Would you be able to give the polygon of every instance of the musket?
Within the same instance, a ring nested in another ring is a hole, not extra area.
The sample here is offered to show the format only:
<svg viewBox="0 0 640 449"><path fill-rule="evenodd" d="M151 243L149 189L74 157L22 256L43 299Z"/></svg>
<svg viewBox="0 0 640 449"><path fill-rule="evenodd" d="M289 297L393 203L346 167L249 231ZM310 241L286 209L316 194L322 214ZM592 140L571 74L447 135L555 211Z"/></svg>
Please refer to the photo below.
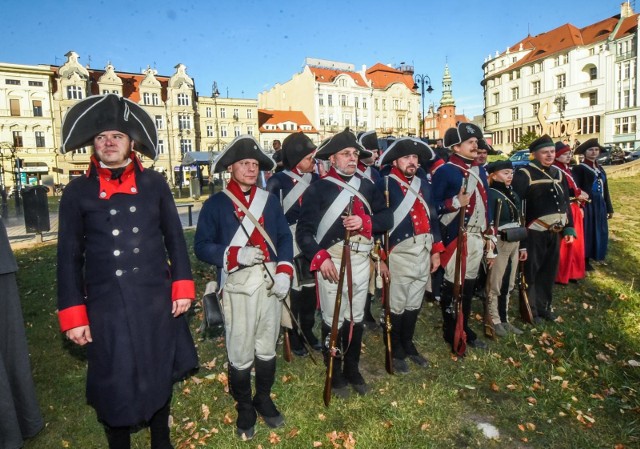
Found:
<svg viewBox="0 0 640 449"><path fill-rule="evenodd" d="M290 339L289 332L286 326L282 326L284 330L283 333L283 358L287 363L291 363L293 357L292 356L291 344ZM280 204L282 207L283 200L282 193L282 189L279 189L279 196ZM287 297L282 301L286 305ZM264 176L263 172L259 172L262 174L264 181ZM264 185L266 188L266 181ZM240 222L241 226L242 224L241 220ZM265 267L266 270L266 264Z"/></svg>
<svg viewBox="0 0 640 449"><path fill-rule="evenodd" d="M285 361L290 362L292 358L290 342L288 334L285 330L284 335L284 357ZM305 335L300 332L299 334L303 339L303 343L308 352L313 363L317 366L317 362L313 356L313 350ZM294 326L298 329L301 329L291 309L284 299L282 303L290 317ZM234 215L247 238L250 244L250 237L240 218L234 210ZM275 284L275 280L269 269L264 261L262 261L262 265L272 283L272 285Z"/></svg>
<svg viewBox="0 0 640 449"><path fill-rule="evenodd" d="M490 338L495 338L495 330L491 316L490 311L489 296L485 293L484 310L484 331L486 336ZM502 206L502 201L499 197L497 200L495 227L496 231L498 231ZM490 279L492 268L487 268L487 279Z"/></svg>
<svg viewBox="0 0 640 449"><path fill-rule="evenodd" d="M527 290L528 286L524 272L524 262L519 262L518 271L519 299L519 308L522 321L529 324L534 324L533 316L529 301ZM526 206L526 200L522 200L521 226L526 226L525 210Z"/></svg>
<svg viewBox="0 0 640 449"><path fill-rule="evenodd" d="M338 330L342 298L342 294L347 266L349 263L349 258L351 231L345 228L345 235L341 258L340 268L331 330L329 337L328 352L328 359L323 396L325 406L328 407L331 399L333 366L334 359L341 356L338 346L337 348ZM351 215L354 201L352 196L346 211L346 216Z"/></svg>
<svg viewBox="0 0 640 449"><path fill-rule="evenodd" d="M391 322L390 294L390 280L388 276L385 280L383 277L383 285L382 298L384 306L384 320L386 344L385 361L385 368L388 374L394 374L393 365L393 358L391 340L392 325ZM388 209L390 205L389 188L389 176L385 176L385 191L384 193L386 206ZM390 244L389 239L389 231L387 230L384 235L384 248L387 259L387 266L388 268L389 256L389 248Z"/></svg>
<svg viewBox="0 0 640 449"><path fill-rule="evenodd" d="M466 351L466 334L464 330L464 321L462 299L462 294L464 278L461 279L462 255L464 249L466 237L465 216L466 207L461 206L459 210L457 246L456 250L455 267L453 294L453 309L455 313L456 319L453 341L453 349L456 354L460 356L464 355ZM466 194L468 179L464 177L462 193Z"/></svg>

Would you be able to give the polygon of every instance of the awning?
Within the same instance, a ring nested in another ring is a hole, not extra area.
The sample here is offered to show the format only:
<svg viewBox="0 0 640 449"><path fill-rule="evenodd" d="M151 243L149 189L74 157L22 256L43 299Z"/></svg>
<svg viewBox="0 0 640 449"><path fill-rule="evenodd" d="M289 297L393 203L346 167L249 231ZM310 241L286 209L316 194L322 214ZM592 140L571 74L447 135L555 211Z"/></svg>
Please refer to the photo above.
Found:
<svg viewBox="0 0 640 449"><path fill-rule="evenodd" d="M186 166L184 165L205 164L210 164L215 158L218 154L218 152L207 152L198 151L196 152L186 152L182 160L181 165Z"/></svg>

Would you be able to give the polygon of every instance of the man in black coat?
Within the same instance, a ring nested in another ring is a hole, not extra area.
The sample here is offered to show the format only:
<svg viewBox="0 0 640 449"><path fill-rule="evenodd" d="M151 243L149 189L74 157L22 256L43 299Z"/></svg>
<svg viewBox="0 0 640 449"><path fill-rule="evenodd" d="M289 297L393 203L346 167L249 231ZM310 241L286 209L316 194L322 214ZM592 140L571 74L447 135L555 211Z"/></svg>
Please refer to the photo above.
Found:
<svg viewBox="0 0 640 449"><path fill-rule="evenodd" d="M186 245L180 220L168 185L159 173L143 168L133 149L152 159L156 156L157 134L153 121L137 104L113 94L90 97L78 103L67 112L62 129L62 153L93 144L94 150L86 175L73 180L65 189L60 202L57 270L59 322L61 329L70 340L81 346L87 345L87 401L96 411L98 420L104 425L110 448L130 448L130 429L150 425L152 449L171 449L168 422L173 383L184 378L197 367L197 355L184 314L189 308L195 292Z"/></svg>

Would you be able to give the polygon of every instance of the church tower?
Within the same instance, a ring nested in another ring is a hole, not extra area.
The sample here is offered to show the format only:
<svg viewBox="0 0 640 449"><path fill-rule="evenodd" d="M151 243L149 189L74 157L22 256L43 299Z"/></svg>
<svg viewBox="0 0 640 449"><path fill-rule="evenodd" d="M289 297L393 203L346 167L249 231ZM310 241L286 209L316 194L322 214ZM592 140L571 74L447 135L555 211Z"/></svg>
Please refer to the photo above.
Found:
<svg viewBox="0 0 640 449"><path fill-rule="evenodd" d="M456 126L456 112L455 101L452 92L452 79L449 70L448 65L445 65L444 73L442 81L443 92L438 109L438 130L440 136L444 136L444 134L448 128Z"/></svg>

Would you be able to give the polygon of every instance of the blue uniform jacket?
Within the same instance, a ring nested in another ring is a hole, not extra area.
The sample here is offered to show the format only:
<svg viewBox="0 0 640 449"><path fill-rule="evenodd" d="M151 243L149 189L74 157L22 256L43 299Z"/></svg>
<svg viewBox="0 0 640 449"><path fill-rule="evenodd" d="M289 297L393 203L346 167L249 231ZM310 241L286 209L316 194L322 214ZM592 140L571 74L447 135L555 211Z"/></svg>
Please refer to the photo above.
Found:
<svg viewBox="0 0 640 449"><path fill-rule="evenodd" d="M294 186L294 182L292 178L283 172L278 172L271 176L267 182L266 190L275 195L280 200L285 198ZM291 225L297 222L300 214L301 206L300 200L292 206L286 214L287 222ZM312 183L318 180L319 176L312 172L311 183Z"/></svg>

